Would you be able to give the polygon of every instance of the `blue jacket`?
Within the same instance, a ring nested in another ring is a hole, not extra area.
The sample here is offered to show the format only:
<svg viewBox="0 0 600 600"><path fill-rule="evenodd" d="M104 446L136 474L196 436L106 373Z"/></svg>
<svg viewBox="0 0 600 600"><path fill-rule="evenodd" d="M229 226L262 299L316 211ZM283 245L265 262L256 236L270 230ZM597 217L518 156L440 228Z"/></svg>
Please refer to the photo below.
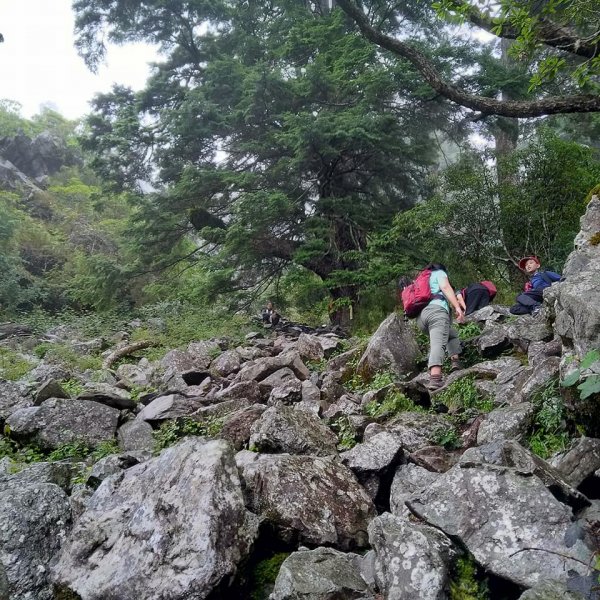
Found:
<svg viewBox="0 0 600 600"><path fill-rule="evenodd" d="M530 281L532 286L532 289L537 290L542 290L548 287L553 283L558 281L561 279L561 275L557 273L550 271L544 271L545 276L549 279L551 283L549 283L543 279L539 271L538 271L531 277Z"/></svg>

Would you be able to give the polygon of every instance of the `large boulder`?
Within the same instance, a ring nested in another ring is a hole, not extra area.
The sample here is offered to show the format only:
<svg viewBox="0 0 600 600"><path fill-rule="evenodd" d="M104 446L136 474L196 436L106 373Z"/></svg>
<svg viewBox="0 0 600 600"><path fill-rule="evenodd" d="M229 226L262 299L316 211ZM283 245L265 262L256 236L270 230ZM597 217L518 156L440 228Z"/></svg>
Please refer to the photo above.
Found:
<svg viewBox="0 0 600 600"><path fill-rule="evenodd" d="M567 259L563 273L566 281L554 285L544 292L545 301L550 307L555 316L554 328L564 343L581 356L585 355L589 350L600 347L600 290L598 286L598 274L600 270L600 246L597 242L597 237L600 230L600 198L594 196L589 203L586 212L581 219L581 230L575 240L575 249Z"/></svg>
<svg viewBox="0 0 600 600"><path fill-rule="evenodd" d="M391 313L381 324L370 340L368 345L357 366L357 371L368 378L378 371L390 370L399 377L404 376L416 370L416 365L420 356L420 352L413 332L410 328L397 313Z"/></svg>
<svg viewBox="0 0 600 600"><path fill-rule="evenodd" d="M104 481L90 500L68 540L52 573L57 593L76 594L83 600L166 598L173 600L199 600L227 585L248 553L257 535L258 520L244 508L241 487L231 448L226 442L220 440L205 442L197 438L189 438L179 444L166 450L158 457L133 467Z"/></svg>
<svg viewBox="0 0 600 600"><path fill-rule="evenodd" d="M300 411L281 404L267 409L253 425L250 438L250 447L262 452L298 454L309 454L317 456L324 456L337 454L337 437L318 417L311 413L304 411Z"/></svg>
<svg viewBox="0 0 600 600"><path fill-rule="evenodd" d="M79 441L93 447L103 441L114 439L120 412L113 408L89 400L49 399L44 402L38 407L23 408L15 412L7 419L6 423L10 429L10 436L23 443L32 443L37 445L43 450L53 450L64 444Z"/></svg>
<svg viewBox="0 0 600 600"><path fill-rule="evenodd" d="M33 400L28 394L25 386L11 381L0 381L0 427L3 427L5 421L11 414L20 409L33 406Z"/></svg>
<svg viewBox="0 0 600 600"><path fill-rule="evenodd" d="M276 580L273 592L269 597L270 600L345 600L375 598L360 573L360 564L363 557L350 553L343 553L331 548L317 548L311 551L305 550L292 553L282 564Z"/></svg>
<svg viewBox="0 0 600 600"><path fill-rule="evenodd" d="M448 593L452 563L456 553L449 538L439 530L421 523L412 522L406 518L396 516L389 513L385 513L372 521L369 526L369 539L375 551L376 557L376 581L385 598L403 600L446 600Z"/></svg>
<svg viewBox="0 0 600 600"><path fill-rule="evenodd" d="M490 572L524 587L531 587L544 580L555 579L566 583L569 579L588 575L593 553L580 539L573 539L573 518L571 509L558 501L538 478L512 469L487 465L469 467L457 465L445 474L439 476L429 487L406 504L412 512L453 539L458 539L471 553L477 562Z"/></svg>
<svg viewBox="0 0 600 600"><path fill-rule="evenodd" d="M71 512L68 497L60 487L51 483L25 483L19 478L13 481L7 480L0 483L0 598L8 600L50 600L54 599L48 578L48 572L50 561L58 552L70 524Z"/></svg>
<svg viewBox="0 0 600 600"><path fill-rule="evenodd" d="M237 456L237 463L240 468L247 495L247 501L250 509L264 518L286 542L300 542L315 546L330 545L345 551L365 547L368 539L366 526L375 515L375 509L371 500L350 470L337 460L317 457L284 454L272 455L257 454L249 451L240 451Z"/></svg>

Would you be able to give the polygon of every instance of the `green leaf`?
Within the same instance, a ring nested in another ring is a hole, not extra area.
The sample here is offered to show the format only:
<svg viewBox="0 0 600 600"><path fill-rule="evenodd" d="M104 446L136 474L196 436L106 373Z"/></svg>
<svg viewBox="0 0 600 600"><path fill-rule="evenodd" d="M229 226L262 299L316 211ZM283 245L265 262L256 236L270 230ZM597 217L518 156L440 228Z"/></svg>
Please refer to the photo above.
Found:
<svg viewBox="0 0 600 600"><path fill-rule="evenodd" d="M565 387L569 387L572 386L579 381L580 377L580 371L577 369L565 377L561 382L561 386Z"/></svg>
<svg viewBox="0 0 600 600"><path fill-rule="evenodd" d="M580 390L580 399L583 400L592 395L600 392L600 375L593 375L588 377L576 388Z"/></svg>
<svg viewBox="0 0 600 600"><path fill-rule="evenodd" d="M583 370L590 368L592 364L600 360L600 350L595 349L586 353L580 365L580 369Z"/></svg>

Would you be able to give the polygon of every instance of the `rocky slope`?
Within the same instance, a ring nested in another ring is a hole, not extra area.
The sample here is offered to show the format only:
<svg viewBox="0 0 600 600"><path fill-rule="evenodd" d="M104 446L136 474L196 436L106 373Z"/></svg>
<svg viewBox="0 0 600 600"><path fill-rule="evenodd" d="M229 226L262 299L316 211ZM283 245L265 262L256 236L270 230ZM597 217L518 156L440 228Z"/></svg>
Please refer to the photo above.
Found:
<svg viewBox="0 0 600 600"><path fill-rule="evenodd" d="M48 453L82 441L91 447L117 439L120 452L98 460L19 463L9 456L0 461L0 599L163 600L268 597L273 600L501 598L531 600L598 598L598 561L600 525L600 429L597 393L582 401L577 390L562 390L574 439L566 450L544 460L527 448L541 421L540 395L554 382L578 370L581 380L600 372L600 363L588 351L600 348L600 246L592 244L600 229L600 200L592 199L565 271L568 279L546 291L544 311L535 317L508 318L504 307L489 307L472 316L484 329L473 343L479 361L447 378L446 387L431 396L416 373L420 356L412 328L395 315L389 315L364 350L331 332L307 332L293 326L248 336L244 345L233 346L228 340L198 341L167 354L155 364L142 359L94 374L66 373L44 361L22 381L0 383L0 421L9 442ZM285 552L273 589L259 592L257 564ZM86 385L74 398L60 382L75 378Z"/></svg>

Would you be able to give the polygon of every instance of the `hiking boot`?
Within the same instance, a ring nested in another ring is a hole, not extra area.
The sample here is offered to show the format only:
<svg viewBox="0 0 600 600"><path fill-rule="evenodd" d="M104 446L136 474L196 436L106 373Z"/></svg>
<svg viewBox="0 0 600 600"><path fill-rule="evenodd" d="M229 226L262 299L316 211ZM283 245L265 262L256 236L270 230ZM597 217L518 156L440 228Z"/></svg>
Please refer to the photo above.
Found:
<svg viewBox="0 0 600 600"><path fill-rule="evenodd" d="M452 372L460 370L464 368L464 366L460 359L452 359L451 362L450 372Z"/></svg>
<svg viewBox="0 0 600 600"><path fill-rule="evenodd" d="M438 376L430 376L429 381L426 385L426 388L433 391L443 387L444 384L441 375L436 375Z"/></svg>
<svg viewBox="0 0 600 600"><path fill-rule="evenodd" d="M534 307L531 313L532 316L536 316L537 315L541 312L542 308L541 306L537 306L535 307Z"/></svg>

